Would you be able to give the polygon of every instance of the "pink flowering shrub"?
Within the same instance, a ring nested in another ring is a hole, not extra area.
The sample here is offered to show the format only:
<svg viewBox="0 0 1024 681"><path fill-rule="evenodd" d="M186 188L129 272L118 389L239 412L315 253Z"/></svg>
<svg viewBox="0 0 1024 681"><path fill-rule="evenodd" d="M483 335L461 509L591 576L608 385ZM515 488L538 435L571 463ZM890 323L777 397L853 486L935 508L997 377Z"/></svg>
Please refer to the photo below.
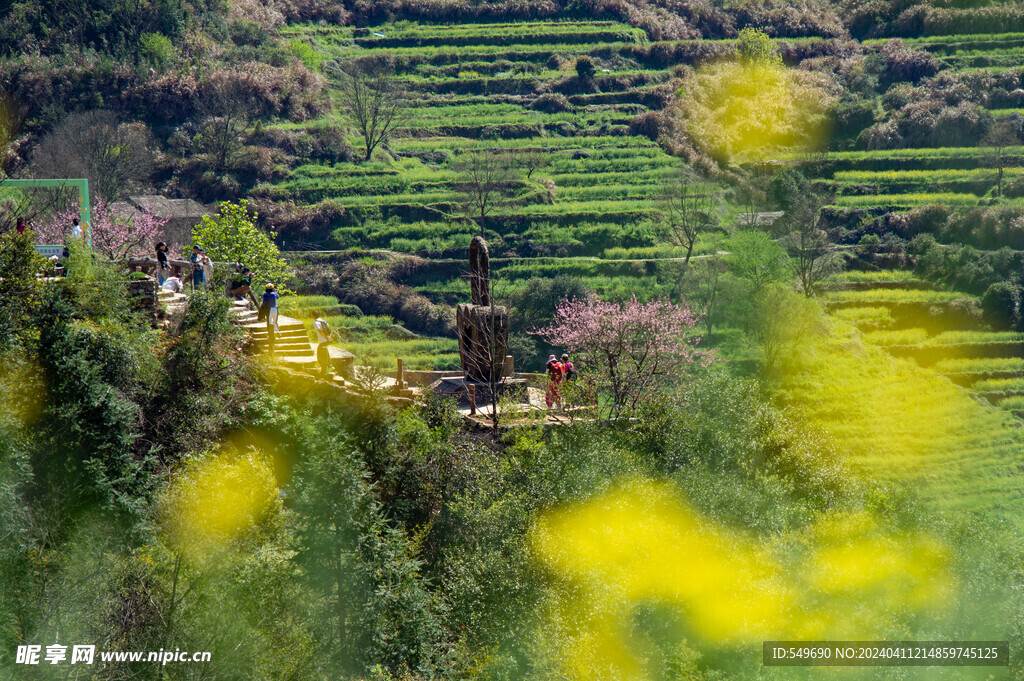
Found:
<svg viewBox="0 0 1024 681"><path fill-rule="evenodd" d="M132 216L116 214L110 210L106 202L100 198L93 207L91 225L93 249L112 260L120 260L135 256L153 256L155 244L160 240L163 228L168 222L145 212L135 212ZM81 217L76 205L56 213L51 219L36 228L37 239L40 243L53 244L60 244L70 237L73 219Z"/></svg>
<svg viewBox="0 0 1024 681"><path fill-rule="evenodd" d="M692 365L706 366L716 359L715 352L696 348L701 337L690 333L702 315L692 312L686 304L676 305L667 300L656 299L642 304L635 296L623 303L604 301L592 294L587 297L564 301L556 308L553 322L548 327L532 332L543 337L549 344L567 349L580 373L580 378L593 384L599 392L611 397L613 413L636 407L642 398L661 387L677 382Z"/></svg>

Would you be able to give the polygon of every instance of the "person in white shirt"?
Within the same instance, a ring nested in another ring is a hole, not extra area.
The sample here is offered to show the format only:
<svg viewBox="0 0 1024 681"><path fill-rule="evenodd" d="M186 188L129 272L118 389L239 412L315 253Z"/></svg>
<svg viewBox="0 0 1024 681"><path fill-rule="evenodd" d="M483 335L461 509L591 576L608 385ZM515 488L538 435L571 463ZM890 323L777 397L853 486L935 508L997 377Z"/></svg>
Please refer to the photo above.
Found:
<svg viewBox="0 0 1024 681"><path fill-rule="evenodd" d="M72 226L72 236L77 239L83 239L85 234L83 229L78 218L74 218Z"/></svg>
<svg viewBox="0 0 1024 681"><path fill-rule="evenodd" d="M331 372L331 363L329 349L329 345L332 339L332 331L328 323L323 318L316 318L313 325L318 339L318 344L316 352L317 360L321 367L321 376L328 376Z"/></svg>
<svg viewBox="0 0 1024 681"><path fill-rule="evenodd" d="M204 289L208 289L213 279L213 261L206 254L204 249L202 252L201 260L204 272Z"/></svg>
<svg viewBox="0 0 1024 681"><path fill-rule="evenodd" d="M184 286L179 278L175 276L173 276L164 280L164 281L161 287L163 290L176 293L181 292Z"/></svg>

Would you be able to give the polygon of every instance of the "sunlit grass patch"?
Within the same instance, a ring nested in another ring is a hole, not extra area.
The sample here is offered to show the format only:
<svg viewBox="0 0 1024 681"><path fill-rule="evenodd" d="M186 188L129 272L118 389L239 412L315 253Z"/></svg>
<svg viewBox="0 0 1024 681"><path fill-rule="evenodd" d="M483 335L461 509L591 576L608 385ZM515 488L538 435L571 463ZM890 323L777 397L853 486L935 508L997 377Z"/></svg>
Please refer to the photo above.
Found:
<svg viewBox="0 0 1024 681"><path fill-rule="evenodd" d="M946 192L947 193L917 193L893 194L841 195L836 197L835 205L842 207L863 207L878 206L882 207L915 206L936 203L951 205L966 206L977 205L979 197L975 194Z"/></svg>
<svg viewBox="0 0 1024 681"><path fill-rule="evenodd" d="M929 345L949 345L975 343L1012 343L1024 341L1024 334L1011 331L985 331L963 330L952 330L942 332L929 339Z"/></svg>
<svg viewBox="0 0 1024 681"><path fill-rule="evenodd" d="M878 331L868 332L864 334L865 341L877 345L885 346L892 345L916 345L924 343L928 340L928 334L925 329L913 329L883 330Z"/></svg>
<svg viewBox="0 0 1024 681"><path fill-rule="evenodd" d="M890 304L909 303L947 303L957 300L969 298L969 296L958 292L917 289L872 289L868 290L834 291L825 293L823 297L826 302L847 303L886 303Z"/></svg>
<svg viewBox="0 0 1024 681"><path fill-rule="evenodd" d="M938 361L934 366L934 370L944 373L984 373L1007 372L1024 372L1024 358L955 358Z"/></svg>
<svg viewBox="0 0 1024 681"><path fill-rule="evenodd" d="M1024 342L1024 334L1017 332L1003 331L951 330L941 332L931 337L925 329L914 328L908 329L881 330L866 332L863 338L870 343L883 346L896 345L921 346L926 347L968 345L993 343L1015 343Z"/></svg>
<svg viewBox="0 0 1024 681"><path fill-rule="evenodd" d="M1024 391L1024 378L1003 378L1001 379L982 379L977 381L971 385L971 390L975 392L1007 392Z"/></svg>
<svg viewBox="0 0 1024 681"><path fill-rule="evenodd" d="M906 270L882 270L872 271L850 270L833 275L833 280L837 282L855 283L866 282L870 283L884 281L919 281L919 279L913 272Z"/></svg>
<svg viewBox="0 0 1024 681"><path fill-rule="evenodd" d="M1012 396L1000 401L998 405L1000 409L1017 411L1024 410L1024 396Z"/></svg>
<svg viewBox="0 0 1024 681"><path fill-rule="evenodd" d="M335 296L314 295L303 295L301 296L285 296L279 299L279 311L281 315L297 317L306 316L306 313L320 309L335 307L340 304Z"/></svg>
<svg viewBox="0 0 1024 681"><path fill-rule="evenodd" d="M882 306L862 306L860 307L848 307L836 310L832 314L835 318L852 323L856 323L865 324L869 323L878 326L886 326L893 323L894 319L890 308Z"/></svg>

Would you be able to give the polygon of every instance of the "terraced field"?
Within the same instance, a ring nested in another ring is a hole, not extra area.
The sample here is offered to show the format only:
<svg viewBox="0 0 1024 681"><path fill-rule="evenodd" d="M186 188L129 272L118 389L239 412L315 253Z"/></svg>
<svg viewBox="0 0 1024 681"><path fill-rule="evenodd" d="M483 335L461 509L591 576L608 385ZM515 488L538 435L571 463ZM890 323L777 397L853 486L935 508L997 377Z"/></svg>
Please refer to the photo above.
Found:
<svg viewBox="0 0 1024 681"><path fill-rule="evenodd" d="M954 311L959 304L940 296L916 309L902 300L938 293L906 272L850 273L842 276L826 305L834 322L830 333L818 338L780 379L779 397L838 440L857 466L873 479L911 484L930 507L945 510L977 510L1021 524L1021 516L1015 511L1024 495L1017 472L1024 439L1021 417L1024 406L1024 334L973 329ZM857 305L845 305L854 292Z"/></svg>
<svg viewBox="0 0 1024 681"><path fill-rule="evenodd" d="M873 151L835 152L812 158L805 158L813 175L832 184L837 191L835 205L878 212L909 209L932 202L958 206L972 206L992 195L998 176L991 150L984 147L952 147L948 148L913 148ZM1024 33L1005 34L942 35L903 39L905 45L930 52L944 67L957 72L986 71L994 75L1019 77L1024 70ZM1024 103L1015 92L987 101L984 105L995 119L1021 114ZM1024 146L1007 149L1005 182L1024 175ZM874 48L881 48L885 40L867 40L862 44ZM1007 202L1021 203L1018 197Z"/></svg>
<svg viewBox="0 0 1024 681"><path fill-rule="evenodd" d="M421 336L412 333L395 323L390 317L364 316L353 306L343 305L334 296L284 296L280 303L281 314L302 321L306 327L311 341L316 341L316 336L313 330L313 319L323 317L340 336L342 347L355 355L355 361L358 366L375 366L385 369L394 369L396 358L402 358L409 369L454 369L459 367L458 344L455 339Z"/></svg>
<svg viewBox="0 0 1024 681"><path fill-rule="evenodd" d="M1024 333L978 329L962 311L976 300L961 294L933 290L930 285L903 271L864 274L853 272L841 276L837 284L839 289L828 294L826 304L836 318L860 328L866 342L885 350L894 357L913 360L918 365L940 374L991 404L1019 416L1024 416L1024 346Z"/></svg>
<svg viewBox="0 0 1024 681"><path fill-rule="evenodd" d="M653 64L645 32L614 21L553 21L543 22L443 25L400 24L364 29L345 27L301 25L282 29L283 36L300 50L311 50L311 58L330 76L330 63L388 53L393 59L395 70L416 103L406 124L389 148L399 159L381 157L370 164L310 164L296 167L284 181L256 188L255 193L308 205L331 199L341 201L347 217L319 248L369 247L455 258L465 248L477 228L458 217L464 213L455 187L459 177L451 165L463 154L484 148L544 154L547 165L531 175L531 184L513 204L499 206L485 223L494 254L603 257L610 249L653 248L660 244L649 218L658 183L679 163L646 138L627 135L631 118L664 104L664 94L657 90L670 78L669 64ZM575 83L574 58L591 54L597 70L590 83ZM537 110L533 105L543 92L566 92L560 110ZM318 120L307 124L283 124L283 130L324 123Z"/></svg>
<svg viewBox="0 0 1024 681"><path fill-rule="evenodd" d="M882 210L901 210L932 203L960 206L974 206L991 193L998 180L998 170L993 164L990 150L983 147L963 147L959 148L922 148L876 151L835 152L808 160L811 172L820 179L829 181L837 190L835 205L843 207L855 207ZM1024 176L1024 146L1007 149L1004 184ZM1020 203L1021 199L1003 199L1004 203Z"/></svg>

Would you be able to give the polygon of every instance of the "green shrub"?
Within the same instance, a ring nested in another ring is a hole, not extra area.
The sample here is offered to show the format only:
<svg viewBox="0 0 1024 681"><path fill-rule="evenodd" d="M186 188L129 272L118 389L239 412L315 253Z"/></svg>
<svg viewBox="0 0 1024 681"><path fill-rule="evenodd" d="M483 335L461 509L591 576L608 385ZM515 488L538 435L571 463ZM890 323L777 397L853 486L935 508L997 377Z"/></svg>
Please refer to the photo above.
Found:
<svg viewBox="0 0 1024 681"><path fill-rule="evenodd" d="M292 39L287 42L289 52L296 57L308 68L314 71L319 70L323 60L322 56L312 47L306 42L300 39Z"/></svg>
<svg viewBox="0 0 1024 681"><path fill-rule="evenodd" d="M982 316L983 320L997 330L1007 330L1012 328L1018 315L1019 297L1019 287L1006 282L1000 282L991 285L982 296L981 303Z"/></svg>
<svg viewBox="0 0 1024 681"><path fill-rule="evenodd" d="M144 33L140 39L139 54L143 61L159 71L164 71L174 64L177 58L177 53L170 39L160 33Z"/></svg>
<svg viewBox="0 0 1024 681"><path fill-rule="evenodd" d="M593 78L596 72L596 68L592 59L587 56L582 56L577 58L575 65L575 69L578 77L584 80L589 80Z"/></svg>

